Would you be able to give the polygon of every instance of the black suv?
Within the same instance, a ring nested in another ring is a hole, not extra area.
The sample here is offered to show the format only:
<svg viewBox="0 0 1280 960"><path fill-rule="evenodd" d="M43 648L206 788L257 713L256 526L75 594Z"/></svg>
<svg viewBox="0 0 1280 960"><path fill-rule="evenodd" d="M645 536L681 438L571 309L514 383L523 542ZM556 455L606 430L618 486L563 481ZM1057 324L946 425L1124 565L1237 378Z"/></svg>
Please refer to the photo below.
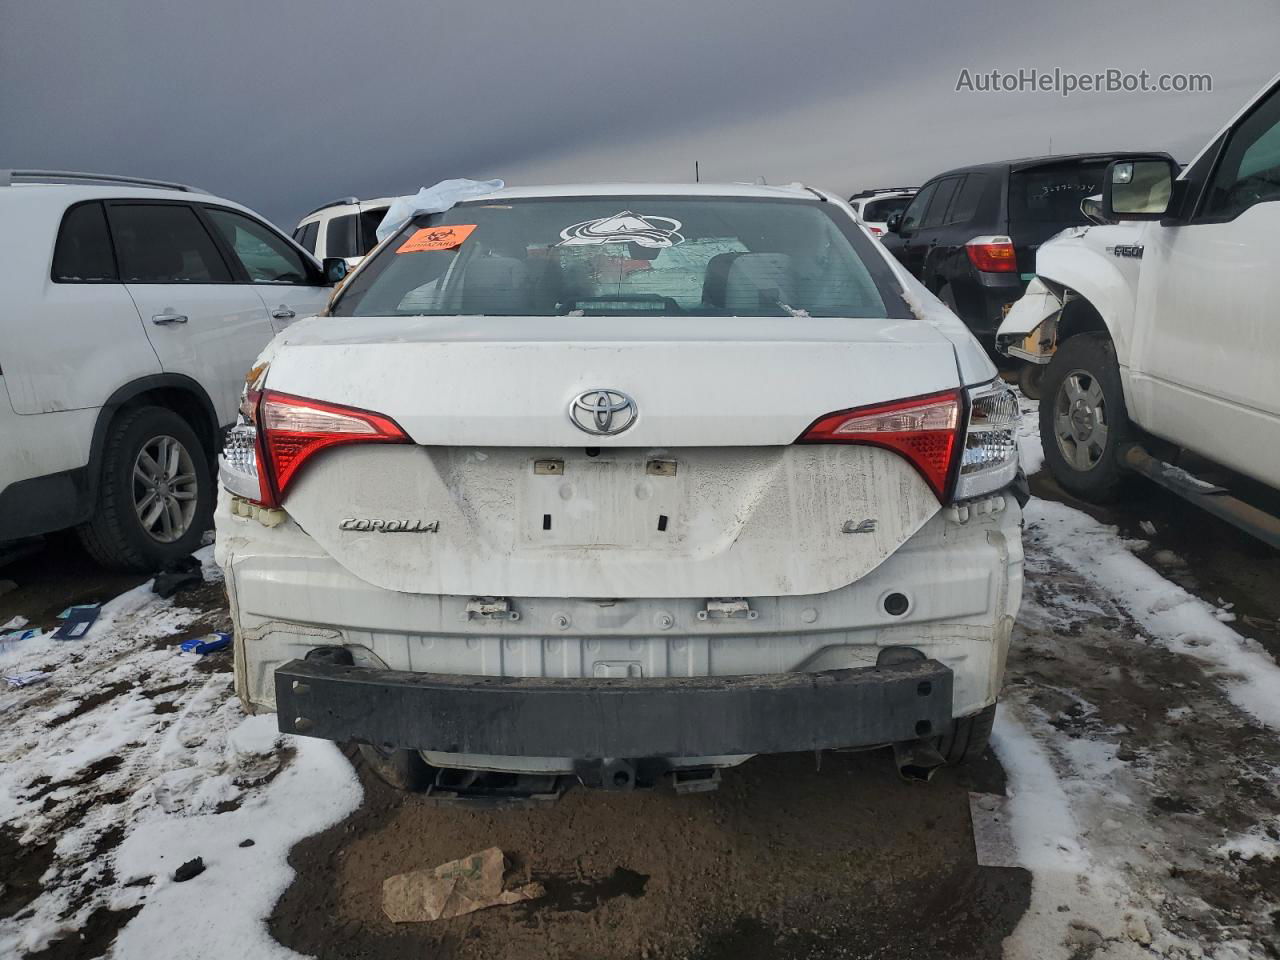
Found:
<svg viewBox="0 0 1280 960"><path fill-rule="evenodd" d="M1102 175L1111 161L1150 154L1113 153L1060 155L975 165L949 171L927 181L901 216L889 219L885 245L907 268L958 315L989 349L993 346L994 335L1008 309L1022 295L1035 270L1035 255L1039 245L1066 228L1090 223L1081 210L1081 201L1102 191Z"/></svg>

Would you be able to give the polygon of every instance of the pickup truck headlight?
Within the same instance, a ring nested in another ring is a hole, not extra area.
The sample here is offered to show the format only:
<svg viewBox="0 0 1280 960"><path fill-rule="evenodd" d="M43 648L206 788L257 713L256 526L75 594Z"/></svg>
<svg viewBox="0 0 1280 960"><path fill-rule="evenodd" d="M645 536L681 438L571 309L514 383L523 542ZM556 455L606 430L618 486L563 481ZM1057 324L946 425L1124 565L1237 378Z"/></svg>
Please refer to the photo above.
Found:
<svg viewBox="0 0 1280 960"><path fill-rule="evenodd" d="M1013 481L1019 466L1017 431L1020 412L1015 392L1000 379L968 390L969 412L962 456L954 493L954 500L969 499L999 490Z"/></svg>

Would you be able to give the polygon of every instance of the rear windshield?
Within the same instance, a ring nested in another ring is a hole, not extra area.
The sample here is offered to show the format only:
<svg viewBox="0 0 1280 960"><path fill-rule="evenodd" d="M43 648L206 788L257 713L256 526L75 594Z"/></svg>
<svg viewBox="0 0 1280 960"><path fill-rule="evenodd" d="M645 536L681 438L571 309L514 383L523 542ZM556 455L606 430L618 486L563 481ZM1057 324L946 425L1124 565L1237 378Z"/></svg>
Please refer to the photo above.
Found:
<svg viewBox="0 0 1280 960"><path fill-rule="evenodd" d="M1080 210L1081 201L1102 191L1103 176L1110 161L1039 167L1011 174L1009 184L1009 209L1011 222L1058 224L1064 227L1089 223Z"/></svg>
<svg viewBox="0 0 1280 960"><path fill-rule="evenodd" d="M905 305L894 291L893 276L868 239L823 201L633 196L629 197L535 198L459 205L444 213L416 218L354 275L331 309L335 316L558 316L662 315L868 317L905 316Z"/></svg>
<svg viewBox="0 0 1280 960"><path fill-rule="evenodd" d="M862 210L862 217L865 222L883 222L893 215L903 212L911 200L912 196L899 197L870 201L866 203Z"/></svg>

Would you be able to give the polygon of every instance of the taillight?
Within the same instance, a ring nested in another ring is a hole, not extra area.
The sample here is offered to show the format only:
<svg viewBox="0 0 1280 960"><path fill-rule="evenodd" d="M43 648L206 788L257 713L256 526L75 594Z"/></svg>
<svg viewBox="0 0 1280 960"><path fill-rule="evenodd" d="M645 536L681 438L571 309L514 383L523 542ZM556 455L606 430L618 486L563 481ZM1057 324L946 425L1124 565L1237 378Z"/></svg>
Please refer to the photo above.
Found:
<svg viewBox="0 0 1280 960"><path fill-rule="evenodd" d="M955 462L959 451L962 420L962 399L958 390L832 413L820 418L803 433L797 443L842 443L875 445L895 451L906 458L921 474L940 501L946 501Z"/></svg>
<svg viewBox="0 0 1280 960"><path fill-rule="evenodd" d="M282 498L288 486L304 463L320 451L339 445L382 442L407 443L411 440L393 420L377 413L266 390L262 396L259 408L260 453L263 459L264 473L270 481L277 499Z"/></svg>
<svg viewBox="0 0 1280 960"><path fill-rule="evenodd" d="M1017 272L1015 251L1011 239L1006 236L983 236L973 238L966 243L965 248L970 261L976 269L986 272Z"/></svg>
<svg viewBox="0 0 1280 960"><path fill-rule="evenodd" d="M407 443L412 441L393 420L378 413L275 392L247 389L242 400L240 421L229 431L220 460L220 476L229 492L265 507L278 507L286 490L302 466L317 453L330 447L358 443Z"/></svg>

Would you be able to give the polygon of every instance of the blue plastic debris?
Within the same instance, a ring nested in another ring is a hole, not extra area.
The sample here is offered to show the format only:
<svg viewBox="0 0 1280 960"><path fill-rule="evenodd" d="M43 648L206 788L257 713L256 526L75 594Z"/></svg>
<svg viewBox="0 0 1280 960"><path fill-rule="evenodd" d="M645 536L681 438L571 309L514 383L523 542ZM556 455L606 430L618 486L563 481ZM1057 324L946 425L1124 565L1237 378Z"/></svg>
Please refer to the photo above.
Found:
<svg viewBox="0 0 1280 960"><path fill-rule="evenodd" d="M183 641L180 648L185 652L192 652L202 655L216 652L227 648L232 643L232 634L225 632L215 632L206 636Z"/></svg>
<svg viewBox="0 0 1280 960"><path fill-rule="evenodd" d="M64 640L79 639L83 637L97 618L101 609L101 604L71 606L58 616L63 622L52 635L53 640Z"/></svg>
<svg viewBox="0 0 1280 960"><path fill-rule="evenodd" d="M0 652L5 652L13 648L21 641L26 640L39 635L41 631L35 628L27 628L29 629L17 630L2 634L0 634Z"/></svg>

